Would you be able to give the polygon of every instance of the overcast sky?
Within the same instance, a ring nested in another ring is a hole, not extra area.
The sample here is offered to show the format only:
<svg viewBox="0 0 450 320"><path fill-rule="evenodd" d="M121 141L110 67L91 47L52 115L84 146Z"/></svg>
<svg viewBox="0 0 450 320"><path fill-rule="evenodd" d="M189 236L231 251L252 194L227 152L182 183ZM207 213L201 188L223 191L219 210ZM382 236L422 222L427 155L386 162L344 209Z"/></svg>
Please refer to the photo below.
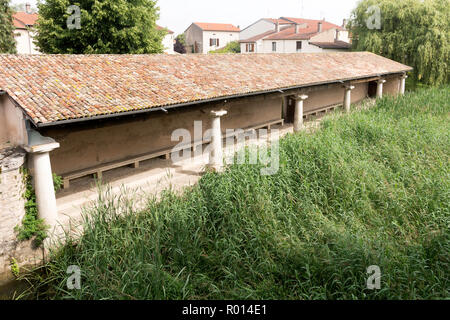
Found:
<svg viewBox="0 0 450 320"><path fill-rule="evenodd" d="M158 3L160 7L160 17L159 24L172 30L177 34L182 32L193 22L206 22L231 23L244 28L261 18L277 18L281 16L305 18L318 19L324 18L328 21L341 25L344 18L348 18L353 8L355 8L358 0L243 0L159 0ZM14 4L28 2L34 5L38 2L35 0L12 0Z"/></svg>

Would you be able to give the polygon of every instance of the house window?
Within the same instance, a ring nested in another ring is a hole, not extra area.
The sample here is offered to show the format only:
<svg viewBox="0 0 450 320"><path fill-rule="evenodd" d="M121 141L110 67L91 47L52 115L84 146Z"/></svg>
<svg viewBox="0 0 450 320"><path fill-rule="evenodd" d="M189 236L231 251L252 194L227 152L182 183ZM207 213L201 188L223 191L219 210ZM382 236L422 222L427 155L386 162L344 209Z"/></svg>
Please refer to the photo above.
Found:
<svg viewBox="0 0 450 320"><path fill-rule="evenodd" d="M272 42L272 52L276 52L277 50L277 43L276 42Z"/></svg>
<svg viewBox="0 0 450 320"><path fill-rule="evenodd" d="M217 38L210 38L210 46L217 46L218 48L219 44L219 39Z"/></svg>
<svg viewBox="0 0 450 320"><path fill-rule="evenodd" d="M255 44L248 44L250 43L246 44L246 52L255 52Z"/></svg>
<svg viewBox="0 0 450 320"><path fill-rule="evenodd" d="M297 41L296 44L296 48L297 52L300 52L302 49L302 41Z"/></svg>

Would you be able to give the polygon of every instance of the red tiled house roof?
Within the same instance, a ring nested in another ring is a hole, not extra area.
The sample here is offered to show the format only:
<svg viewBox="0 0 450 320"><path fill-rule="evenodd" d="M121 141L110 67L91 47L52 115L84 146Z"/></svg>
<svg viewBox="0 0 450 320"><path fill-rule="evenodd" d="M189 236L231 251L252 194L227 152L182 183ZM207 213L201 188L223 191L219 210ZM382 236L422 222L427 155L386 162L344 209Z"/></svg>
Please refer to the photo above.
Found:
<svg viewBox="0 0 450 320"><path fill-rule="evenodd" d="M291 24L292 22L287 20L283 18L278 19L268 18L264 18L264 20L267 20L275 24L276 23L278 22L280 25L288 24Z"/></svg>
<svg viewBox="0 0 450 320"><path fill-rule="evenodd" d="M340 53L238 55L180 55L176 56L164 55L0 55L0 90L4 91L21 106L34 123L40 125L56 124L63 120L98 117L103 115L120 114L159 107L164 107L243 95L273 92L278 90L375 76L379 74L399 73L412 70L410 67L368 52L346 52Z"/></svg>
<svg viewBox="0 0 450 320"><path fill-rule="evenodd" d="M322 21L323 30L335 29L344 30L341 26L328 22L324 20L318 20L310 19L296 18L282 17L281 19L289 21L296 23L301 24L305 23L309 25L307 26L313 28L317 28L318 23Z"/></svg>
<svg viewBox="0 0 450 320"><path fill-rule="evenodd" d="M324 49L347 49L351 48L351 44L343 41L336 40L333 42L310 42L310 44L317 46Z"/></svg>
<svg viewBox="0 0 450 320"><path fill-rule="evenodd" d="M25 29L28 27L33 26L35 25L38 18L38 14L34 13L33 14L29 14L25 12L17 12L13 14L13 22L15 27L19 29Z"/></svg>
<svg viewBox="0 0 450 320"><path fill-rule="evenodd" d="M299 33L295 33L295 26L281 30L280 32L276 33L265 38L265 40L308 40L315 35L319 34L319 22L322 23L322 32L332 29L342 30L342 27L322 20L301 19L297 18L284 18L282 19L304 26L299 29Z"/></svg>
<svg viewBox="0 0 450 320"><path fill-rule="evenodd" d="M156 28L159 30L164 30L168 32L169 34L173 34L174 32L167 28L159 26L160 25L156 25Z"/></svg>
<svg viewBox="0 0 450 320"><path fill-rule="evenodd" d="M202 30L207 31L215 31L234 32L240 32L239 28L231 24L210 23L205 23L195 22L193 23L202 29Z"/></svg>

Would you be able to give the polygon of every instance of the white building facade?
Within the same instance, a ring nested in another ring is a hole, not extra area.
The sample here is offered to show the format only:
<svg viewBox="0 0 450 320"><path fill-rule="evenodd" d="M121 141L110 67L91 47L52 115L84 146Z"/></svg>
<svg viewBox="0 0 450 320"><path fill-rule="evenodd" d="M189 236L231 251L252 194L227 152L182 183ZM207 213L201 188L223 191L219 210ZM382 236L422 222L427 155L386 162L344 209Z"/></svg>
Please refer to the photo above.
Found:
<svg viewBox="0 0 450 320"><path fill-rule="evenodd" d="M14 36L16 43L16 49L18 54L38 54L40 53L37 47L34 43L34 38L35 32L32 30L37 20L38 16L36 13L31 13L27 7L28 12L16 12L13 16L13 22L15 27L15 31Z"/></svg>
<svg viewBox="0 0 450 320"><path fill-rule="evenodd" d="M237 27L231 24L203 23L192 23L190 27L185 32L187 51L187 53L207 53L224 47L229 43L235 41L239 41L239 35L240 29Z"/></svg>
<svg viewBox="0 0 450 320"><path fill-rule="evenodd" d="M348 36L348 31L342 26L335 25L324 20L315 20L295 18L282 18L278 19L261 19L241 31L240 38L241 53L287 53L310 52L337 51L348 51L351 47L350 40Z"/></svg>
<svg viewBox="0 0 450 320"><path fill-rule="evenodd" d="M164 30L166 33L165 37L163 38L162 42L164 49L164 53L171 54L175 54L174 47L175 39L174 32L168 29L169 28L164 28L158 25L156 26L158 30Z"/></svg>

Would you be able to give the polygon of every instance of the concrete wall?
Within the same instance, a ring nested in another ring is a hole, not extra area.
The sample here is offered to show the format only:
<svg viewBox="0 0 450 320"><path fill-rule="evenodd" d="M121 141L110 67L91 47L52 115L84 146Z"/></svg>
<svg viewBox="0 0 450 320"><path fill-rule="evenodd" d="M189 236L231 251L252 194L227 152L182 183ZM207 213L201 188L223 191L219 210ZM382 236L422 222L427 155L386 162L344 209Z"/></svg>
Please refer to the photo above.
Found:
<svg viewBox="0 0 450 320"><path fill-rule="evenodd" d="M227 129L244 128L263 123L268 121L281 119L281 97L265 97L256 97L220 105L193 106L179 109L169 109L168 115L160 111L147 114L142 114L132 118L111 120L100 123L91 122L84 125L41 129L42 134L53 138L60 143L60 148L51 152L52 170L59 175L73 171L83 169L97 165L163 149L175 146L178 142L171 142L171 135L174 130L182 128L189 130L193 136L194 121L203 121L203 131L211 128L210 110L226 109L229 113L221 119L223 132Z"/></svg>
<svg viewBox="0 0 450 320"><path fill-rule="evenodd" d="M20 108L16 107L7 95L0 95L0 146L8 143L13 146L21 146L27 143L27 135L25 123L25 118L23 112Z"/></svg>
<svg viewBox="0 0 450 320"><path fill-rule="evenodd" d="M399 93L400 89L400 80L401 82L400 76L395 76L397 77L392 77L386 78L386 82L383 86L383 94L390 95L396 95Z"/></svg>
<svg viewBox="0 0 450 320"><path fill-rule="evenodd" d="M275 24L274 24L269 21L261 19L255 23L249 26L240 32L240 40L245 40L256 36L264 33L271 30L275 30Z"/></svg>
<svg viewBox="0 0 450 320"><path fill-rule="evenodd" d="M203 31L197 25L193 24L191 24L191 26L185 31L186 45L195 48L195 44L197 41L199 52L196 53L203 53ZM192 52L187 52L190 53Z"/></svg>
<svg viewBox="0 0 450 320"><path fill-rule="evenodd" d="M304 92L308 95L308 99L304 100L304 112L312 111L318 109L328 106L339 104L343 104L345 89L340 85L332 85L322 89L316 91ZM363 99L367 96L368 88L368 83L361 83L353 85L356 87L352 91L352 103L356 103Z"/></svg>

